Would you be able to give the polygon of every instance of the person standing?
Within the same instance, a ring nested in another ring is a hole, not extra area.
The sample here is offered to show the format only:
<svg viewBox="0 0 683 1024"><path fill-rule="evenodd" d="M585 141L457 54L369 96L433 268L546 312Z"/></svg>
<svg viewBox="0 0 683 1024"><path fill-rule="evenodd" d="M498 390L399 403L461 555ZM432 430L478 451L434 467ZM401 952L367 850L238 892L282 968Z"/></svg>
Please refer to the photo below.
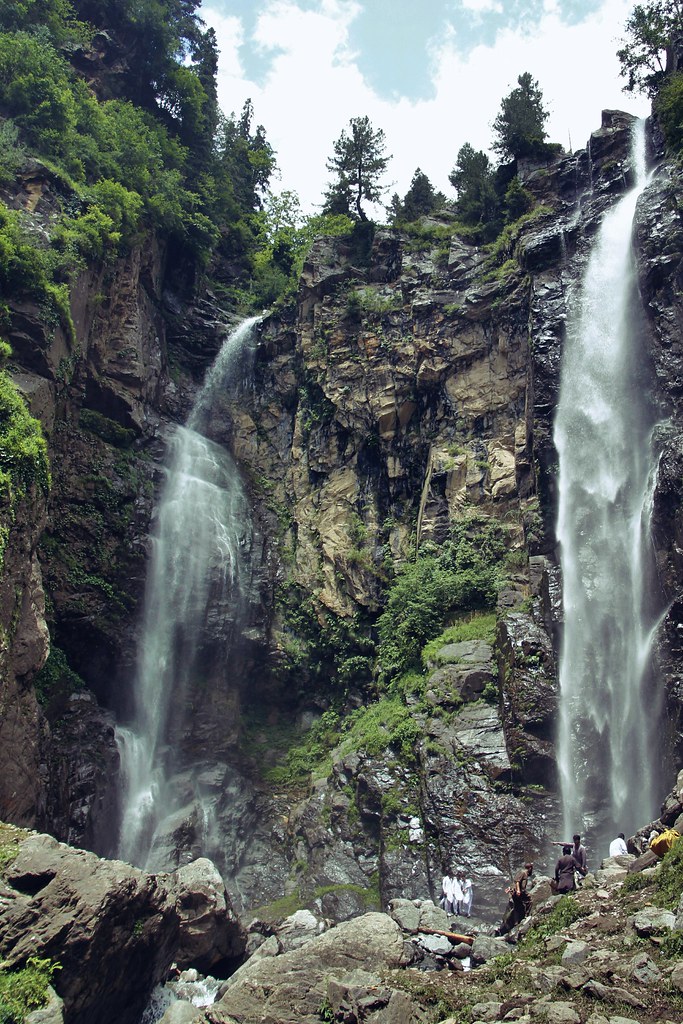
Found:
<svg viewBox="0 0 683 1024"><path fill-rule="evenodd" d="M455 874L446 873L442 881L442 886L443 896L441 902L443 909L449 914L455 914L459 913L459 906L462 900L462 891Z"/></svg>
<svg viewBox="0 0 683 1024"><path fill-rule="evenodd" d="M533 872L533 862L527 862L515 875L511 886L507 888L505 892L509 895L510 900L501 925L497 932L498 935L505 935L514 927L521 922L531 909L531 898L527 891L529 880Z"/></svg>
<svg viewBox="0 0 683 1024"><path fill-rule="evenodd" d="M624 833L620 833L617 838L611 841L609 848L609 857L614 857L627 854L628 852L627 845L625 839Z"/></svg>
<svg viewBox="0 0 683 1024"><path fill-rule="evenodd" d="M587 873L587 862L586 849L581 843L581 835L577 833L573 835L573 845L571 849L571 854L580 866L581 868L581 874L585 876Z"/></svg>
<svg viewBox="0 0 683 1024"><path fill-rule="evenodd" d="M576 890L575 871L585 876L587 872L572 854L572 847L568 844L563 846L562 853L556 864L554 873L556 886L555 892L560 895Z"/></svg>
<svg viewBox="0 0 683 1024"><path fill-rule="evenodd" d="M459 909L460 913L469 918L471 915L471 911L473 899L473 884L471 879L467 877L464 871L458 872L458 881L462 894L462 898Z"/></svg>

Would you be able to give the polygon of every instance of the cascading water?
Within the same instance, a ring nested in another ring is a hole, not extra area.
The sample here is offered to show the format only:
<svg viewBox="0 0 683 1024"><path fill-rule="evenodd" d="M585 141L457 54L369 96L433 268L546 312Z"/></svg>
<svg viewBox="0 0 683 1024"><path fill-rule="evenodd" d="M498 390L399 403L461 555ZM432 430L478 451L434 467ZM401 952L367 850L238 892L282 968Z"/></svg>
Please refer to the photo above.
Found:
<svg viewBox="0 0 683 1024"><path fill-rule="evenodd" d="M118 856L134 864L146 867L160 822L171 819L194 800L199 818L207 812L187 778L180 786L171 779L182 763L180 747L190 728L188 698L218 668L222 678L229 674L229 645L239 626L248 585L247 557L251 538L251 522L247 500L236 465L227 450L207 438L213 402L232 379L258 318L243 322L228 336L200 391L185 427L177 427L169 446L165 481L158 508L144 598L144 611L134 690L135 710L131 727L118 729L124 787ZM214 651L218 634L220 651Z"/></svg>
<svg viewBox="0 0 683 1024"><path fill-rule="evenodd" d="M563 579L564 630L560 666L560 707L558 743L565 835L588 829L595 847L620 831L630 832L651 820L656 804L656 766L649 740L657 715L648 660L655 622L648 587L650 570L649 513L656 469L652 443L653 413L647 401L647 373L640 345L642 319L631 249L631 230L637 199L646 184L644 121L634 125L633 160L636 184L604 217L568 319L554 440L559 454L559 505L558 528Z"/></svg>

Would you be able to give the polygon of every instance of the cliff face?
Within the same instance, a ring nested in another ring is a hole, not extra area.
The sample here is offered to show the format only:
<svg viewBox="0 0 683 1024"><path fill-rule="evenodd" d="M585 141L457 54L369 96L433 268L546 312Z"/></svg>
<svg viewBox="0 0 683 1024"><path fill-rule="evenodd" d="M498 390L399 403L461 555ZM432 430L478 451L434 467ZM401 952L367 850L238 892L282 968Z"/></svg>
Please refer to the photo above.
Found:
<svg viewBox="0 0 683 1024"><path fill-rule="evenodd" d="M551 437L567 308L601 215L630 183L630 117L607 112L588 149L547 167L525 168L524 186L536 199L535 209L491 254L453 237L447 222L425 222L413 234L379 229L371 239L318 239L304 268L296 310L268 317L261 323L250 385L224 397L212 420L213 438L233 448L253 501L252 590L236 688L227 694L225 679L187 699L200 710L185 741L210 791L219 841L213 851L238 905L265 903L288 892L340 919L398 895L422 896L439 888L442 865L456 861L484 877L540 849L557 822L554 742L560 609L554 533L556 456ZM181 420L230 323L208 294L186 309L170 286L163 253L152 243L82 277L73 297L76 340L48 332L35 308L14 308L15 377L49 434L54 482L46 517L40 502L12 527L13 567L6 566L1 585L16 595L13 650L4 679L0 748L11 764L22 750L21 782L1 771L0 807L5 817L50 829L60 838L110 851L118 788L113 719L129 707L149 529L167 430ZM446 643L432 655L419 693L403 692L399 703L407 712L391 743L354 738L352 714L382 698L368 672L368 645L394 573L426 542L438 553L454 534L473 544L484 523L494 526L502 554L497 633ZM657 433L663 454L653 506L659 585L669 603L657 655L671 708L671 749L676 748L680 702L680 426L680 183L678 173L663 166L639 205L636 245L658 403L667 422ZM340 734L321 751L312 789L297 787L281 768L286 750L332 706ZM32 684L47 655L46 619L52 639L87 685L85 690L62 686L36 702ZM188 815L167 838L167 858L174 864L196 853L197 825ZM49 216L49 180L32 186L34 216ZM200 708L222 709L205 723Z"/></svg>

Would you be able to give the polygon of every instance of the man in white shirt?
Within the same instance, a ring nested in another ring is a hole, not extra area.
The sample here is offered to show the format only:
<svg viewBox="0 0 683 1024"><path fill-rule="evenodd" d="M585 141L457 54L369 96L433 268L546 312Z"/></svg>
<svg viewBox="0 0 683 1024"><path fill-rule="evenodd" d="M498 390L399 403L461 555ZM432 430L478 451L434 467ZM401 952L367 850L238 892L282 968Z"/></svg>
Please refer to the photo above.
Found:
<svg viewBox="0 0 683 1024"><path fill-rule="evenodd" d="M609 848L609 856L613 857L626 854L628 853L627 846L625 839L624 833L620 833L618 837L611 841Z"/></svg>

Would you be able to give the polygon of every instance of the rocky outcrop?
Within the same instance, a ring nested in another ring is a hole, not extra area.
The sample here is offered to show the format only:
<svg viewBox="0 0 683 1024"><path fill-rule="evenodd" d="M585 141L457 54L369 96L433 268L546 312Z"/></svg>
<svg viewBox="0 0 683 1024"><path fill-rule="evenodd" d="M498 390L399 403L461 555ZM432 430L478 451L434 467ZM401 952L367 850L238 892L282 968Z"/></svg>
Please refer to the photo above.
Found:
<svg viewBox="0 0 683 1024"><path fill-rule="evenodd" d="M63 1003L66 1024L89 1024L94 1020L124 1024L138 1021L154 986L167 977L172 962L209 966L238 963L244 949L244 938L214 866L209 861L198 861L174 875L149 875L119 861L105 861L92 854L70 848L45 835L2 834L3 843L9 842L9 863L0 880L0 952L5 970L23 966L31 956L55 960L60 965L52 983Z"/></svg>

